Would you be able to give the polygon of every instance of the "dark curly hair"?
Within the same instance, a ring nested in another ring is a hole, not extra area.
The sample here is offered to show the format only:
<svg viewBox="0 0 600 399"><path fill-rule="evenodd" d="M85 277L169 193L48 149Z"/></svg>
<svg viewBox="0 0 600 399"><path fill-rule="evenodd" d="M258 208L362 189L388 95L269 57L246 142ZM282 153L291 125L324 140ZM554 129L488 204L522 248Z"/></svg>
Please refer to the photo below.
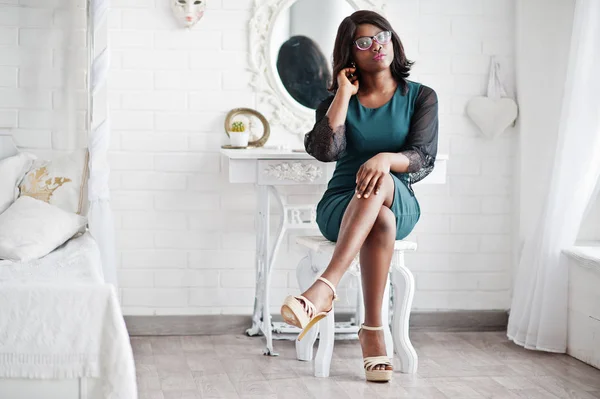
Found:
<svg viewBox="0 0 600 399"><path fill-rule="evenodd" d="M338 90L337 76L341 70L348 67L353 61L352 53L354 38L358 25L365 24L370 24L392 33L392 41L394 53L394 59L390 66L392 75L402 89L402 93L405 95L408 89L408 85L405 80L409 75L410 70L414 62L407 59L400 39L398 35L393 29L389 21L381 15L373 11L365 10L360 10L345 18L341 23L338 29L333 52L333 79L329 90L334 93ZM360 70L355 73L360 77Z"/></svg>

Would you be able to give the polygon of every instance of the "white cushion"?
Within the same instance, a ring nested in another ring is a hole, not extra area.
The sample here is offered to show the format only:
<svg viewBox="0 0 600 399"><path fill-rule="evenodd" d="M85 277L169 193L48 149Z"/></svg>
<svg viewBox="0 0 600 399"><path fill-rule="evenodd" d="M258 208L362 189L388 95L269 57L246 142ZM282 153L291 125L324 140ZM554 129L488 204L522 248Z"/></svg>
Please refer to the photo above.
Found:
<svg viewBox="0 0 600 399"><path fill-rule="evenodd" d="M6 259L16 261L27 261L43 257L64 243L86 225L86 218L63 210L57 207L30 197L25 196L17 199L4 213L0 214L0 259Z"/></svg>
<svg viewBox="0 0 600 399"><path fill-rule="evenodd" d="M59 157L51 161L37 160L23 179L19 187L21 196L29 196L59 207L66 211L79 214L85 214L84 202L86 197L85 190L88 174L88 156L87 149L81 149L64 156Z"/></svg>
<svg viewBox="0 0 600 399"><path fill-rule="evenodd" d="M0 128L0 160L16 155L18 151L11 135L7 134L7 132L3 132Z"/></svg>
<svg viewBox="0 0 600 399"><path fill-rule="evenodd" d="M317 252L329 252L333 253L336 243L328 240L322 236L298 236L296 239L296 243L307 248ZM417 248L417 244L414 242L402 240L395 240L394 251L415 251Z"/></svg>
<svg viewBox="0 0 600 399"><path fill-rule="evenodd" d="M296 243L318 254L322 254L319 261L314 262L312 266L318 268L318 271L324 270L328 263L335 249L336 243L328 240L322 236L298 236L296 239ZM395 240L394 250L400 252L409 251L413 251L417 249L417 244L414 242L402 240ZM348 269L348 273L357 276L360 274L360 259L359 254L356 254Z"/></svg>
<svg viewBox="0 0 600 399"><path fill-rule="evenodd" d="M34 155L26 153L19 153L19 154L0 160L0 215L15 201L18 196L18 185L27 171L30 169L35 159Z"/></svg>

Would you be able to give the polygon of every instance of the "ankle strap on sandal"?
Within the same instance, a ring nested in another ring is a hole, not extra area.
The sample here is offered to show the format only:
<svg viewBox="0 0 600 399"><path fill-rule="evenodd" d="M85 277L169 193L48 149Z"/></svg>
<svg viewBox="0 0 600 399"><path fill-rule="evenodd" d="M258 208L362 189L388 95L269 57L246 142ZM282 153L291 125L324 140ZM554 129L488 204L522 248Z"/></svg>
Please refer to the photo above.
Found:
<svg viewBox="0 0 600 399"><path fill-rule="evenodd" d="M335 287L334 286L330 281L325 278L321 277L318 277L317 280L324 282L333 292L333 300L337 300L338 299Z"/></svg>
<svg viewBox="0 0 600 399"><path fill-rule="evenodd" d="M361 329L372 331L376 331L383 330L384 328L384 326L373 327L362 324L361 327Z"/></svg>

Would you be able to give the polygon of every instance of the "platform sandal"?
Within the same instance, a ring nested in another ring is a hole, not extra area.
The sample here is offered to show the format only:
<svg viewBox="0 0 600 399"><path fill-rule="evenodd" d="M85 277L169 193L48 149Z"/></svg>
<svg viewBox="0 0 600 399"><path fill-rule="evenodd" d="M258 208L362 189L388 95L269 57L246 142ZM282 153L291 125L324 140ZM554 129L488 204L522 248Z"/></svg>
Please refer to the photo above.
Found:
<svg viewBox="0 0 600 399"><path fill-rule="evenodd" d="M391 380L393 374L393 370L383 369L373 369L377 366L392 366L392 364L389 357L385 356L375 356L373 357L367 357L363 359L366 378L367 381L376 382L387 382ZM367 326L363 324L360 330L376 331L384 330L384 326L374 327Z"/></svg>
<svg viewBox="0 0 600 399"><path fill-rule="evenodd" d="M303 296L287 296L281 308L281 314L284 320L287 324L294 325L302 330L298 337L299 342L313 326L326 316L333 308L333 306L327 311L317 313L315 305L309 300ZM330 281L322 277L318 277L317 280L324 282L333 292L333 300L337 300L337 296L335 288Z"/></svg>

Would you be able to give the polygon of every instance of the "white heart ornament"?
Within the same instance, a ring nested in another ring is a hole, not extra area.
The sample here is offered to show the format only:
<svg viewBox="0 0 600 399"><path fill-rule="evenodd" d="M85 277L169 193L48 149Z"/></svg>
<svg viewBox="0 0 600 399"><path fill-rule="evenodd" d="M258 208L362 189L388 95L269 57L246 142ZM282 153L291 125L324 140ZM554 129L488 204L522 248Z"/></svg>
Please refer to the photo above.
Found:
<svg viewBox="0 0 600 399"><path fill-rule="evenodd" d="M490 97L482 97L473 97L468 103L466 110L467 114L479 128L483 134L489 138L494 138L500 134L514 122L518 115L518 109L517 105L513 99L504 97L495 99Z"/></svg>

